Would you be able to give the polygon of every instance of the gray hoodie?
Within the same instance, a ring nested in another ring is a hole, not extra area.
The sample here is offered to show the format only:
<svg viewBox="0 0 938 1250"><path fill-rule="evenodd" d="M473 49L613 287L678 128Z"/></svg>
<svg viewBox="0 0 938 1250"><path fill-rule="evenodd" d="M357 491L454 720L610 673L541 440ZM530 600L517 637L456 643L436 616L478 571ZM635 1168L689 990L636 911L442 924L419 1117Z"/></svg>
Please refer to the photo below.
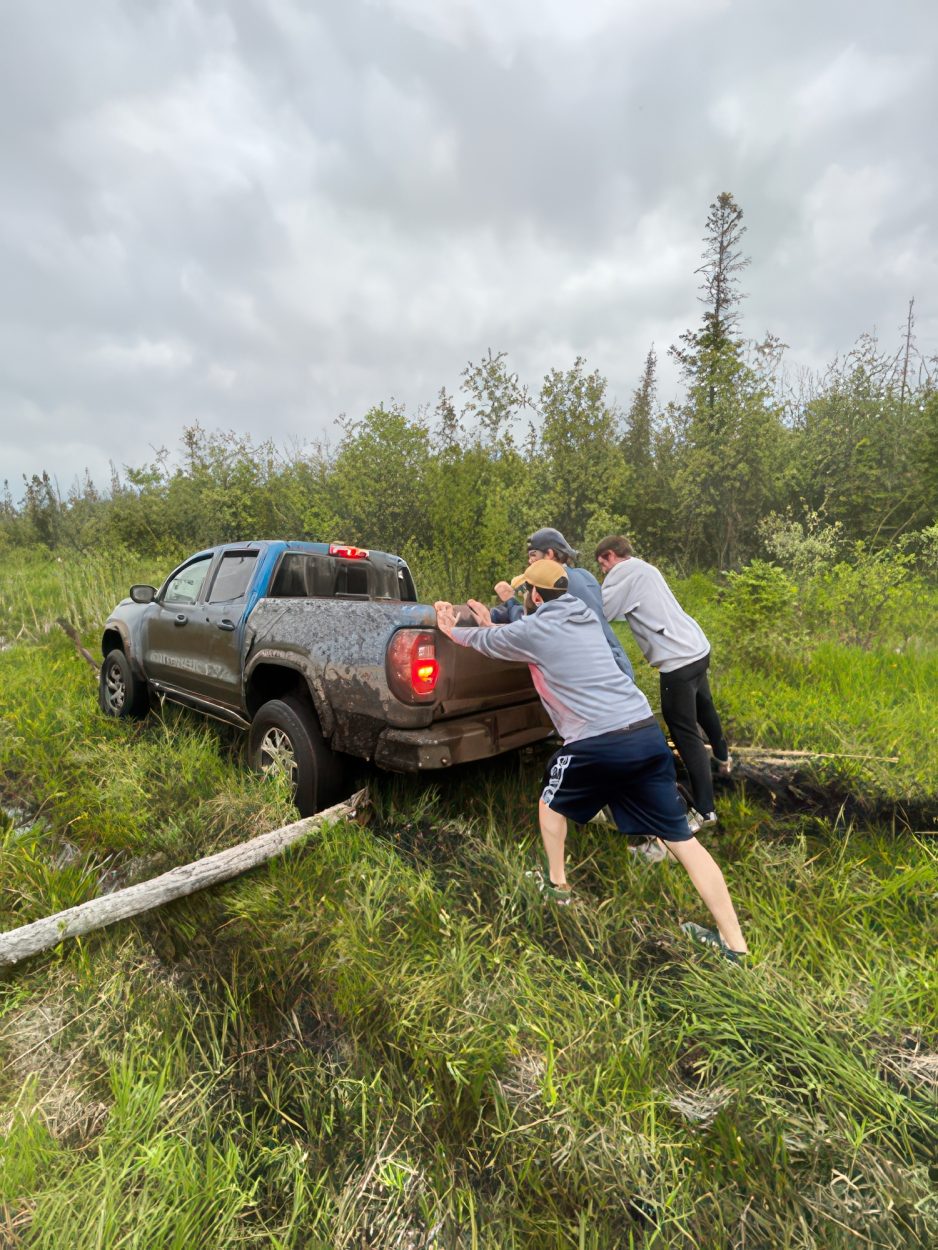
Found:
<svg viewBox="0 0 938 1250"><path fill-rule="evenodd" d="M559 735L568 743L624 728L651 715L650 705L644 695L616 664L594 611L570 593L540 605L534 613L505 626L456 628L452 638L458 645L469 646L492 658L529 663L534 685Z"/></svg>
<svg viewBox="0 0 938 1250"><path fill-rule="evenodd" d="M630 679L634 680L634 670L621 642L605 618L601 587L595 577L587 570L574 566L565 566L570 594L579 599L595 612L617 665ZM496 606L491 611L491 618L496 625L521 619L524 614L523 606L515 599Z"/></svg>
<svg viewBox="0 0 938 1250"><path fill-rule="evenodd" d="M626 619L641 650L650 664L665 674L707 656L710 650L710 644L698 623L682 609L659 570L636 556L616 562L607 574L602 585L603 609L607 620Z"/></svg>

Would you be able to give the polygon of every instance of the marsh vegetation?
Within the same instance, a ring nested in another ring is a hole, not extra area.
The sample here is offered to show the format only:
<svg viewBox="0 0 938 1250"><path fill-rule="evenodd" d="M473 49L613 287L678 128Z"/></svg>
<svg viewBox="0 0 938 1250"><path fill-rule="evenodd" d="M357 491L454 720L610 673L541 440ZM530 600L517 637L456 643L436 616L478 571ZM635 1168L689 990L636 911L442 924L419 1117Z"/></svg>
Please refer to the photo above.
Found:
<svg viewBox="0 0 938 1250"><path fill-rule="evenodd" d="M718 692L736 741L901 759L826 761L827 779L866 800L869 818L808 809L780 814L744 785L721 792L716 844L756 954L744 971L688 947L677 926L700 908L681 872L634 862L622 840L593 825L571 839L576 905L546 908L525 875L536 836L534 801L542 761L535 752L431 780L374 777L368 823L337 823L280 861L244 879L63 947L8 974L0 989L0 1243L14 1247L525 1247L927 1247L938 1231L935 1154L938 1131L938 979L936 975L936 847L924 824L910 828L903 814L934 812L935 740L923 730L937 686L933 590L924 579L906 599L901 638L842 642L843 623L801 630L814 587L799 583L785 629L751 631L752 650L730 645L778 581L759 569L734 583L696 576L679 590L714 640ZM3 633L17 642L0 653L0 764L5 808L0 854L0 927L12 927L290 820L288 798L246 771L238 736L175 709L138 724L108 722L96 711L93 676L52 621L69 614L94 647L94 624L129 580L145 580L145 561L78 561L34 554L3 568Z"/></svg>

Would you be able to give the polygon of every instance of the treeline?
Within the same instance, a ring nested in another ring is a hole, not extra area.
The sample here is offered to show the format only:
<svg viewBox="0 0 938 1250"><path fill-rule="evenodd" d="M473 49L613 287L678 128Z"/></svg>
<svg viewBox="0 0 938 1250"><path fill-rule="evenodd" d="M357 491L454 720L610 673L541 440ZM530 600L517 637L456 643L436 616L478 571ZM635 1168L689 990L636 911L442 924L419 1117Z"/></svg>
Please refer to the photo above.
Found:
<svg viewBox="0 0 938 1250"><path fill-rule="evenodd" d="M605 532L631 533L639 551L685 572L698 568L736 568L767 553L766 534L794 524L806 535L820 524L844 545L862 543L867 551L905 542L934 525L938 509L938 369L915 348L911 305L906 333L888 348L868 334L821 375L787 373L783 345L771 336L756 344L739 327L742 212L727 193L710 207L702 267L702 320L671 349L681 368L685 391L680 401L658 404L654 347L626 409L610 397L606 380L581 359L547 374L536 391L523 384L501 351L466 366L457 395L441 391L434 406L410 413L397 403L379 405L357 420L341 420L336 444L277 449L271 442L188 427L174 458L164 450L150 464L113 472L108 490L87 479L62 495L47 473L34 475L16 500L8 484L0 508L0 549L34 545L83 551L110 545L169 557L216 542L264 536L345 540L405 554L433 587L459 598L484 591L522 558L526 534L549 522L587 550Z"/></svg>

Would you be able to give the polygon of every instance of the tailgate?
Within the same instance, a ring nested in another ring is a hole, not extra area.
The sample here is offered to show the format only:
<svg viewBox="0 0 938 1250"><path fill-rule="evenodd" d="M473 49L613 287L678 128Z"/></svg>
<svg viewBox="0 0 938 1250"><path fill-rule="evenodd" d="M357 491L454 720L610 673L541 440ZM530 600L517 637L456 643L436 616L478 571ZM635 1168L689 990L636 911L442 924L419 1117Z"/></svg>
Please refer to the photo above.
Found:
<svg viewBox="0 0 938 1250"><path fill-rule="evenodd" d="M538 699L527 664L490 659L471 648L458 645L436 630L436 654L440 664L440 677L437 689L439 698L434 710L434 720Z"/></svg>

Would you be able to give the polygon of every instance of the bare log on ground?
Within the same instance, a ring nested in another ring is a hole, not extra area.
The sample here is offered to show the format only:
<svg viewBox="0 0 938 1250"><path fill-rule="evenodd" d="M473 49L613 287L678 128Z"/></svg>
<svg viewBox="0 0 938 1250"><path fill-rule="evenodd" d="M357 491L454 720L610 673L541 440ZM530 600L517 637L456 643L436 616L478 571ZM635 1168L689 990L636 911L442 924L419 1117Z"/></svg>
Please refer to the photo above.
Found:
<svg viewBox="0 0 938 1250"><path fill-rule="evenodd" d="M367 800L367 790L361 790L348 799L317 814L261 835L233 847L171 870L159 876L65 910L48 917L0 934L0 967L13 965L63 941L129 918L235 877L275 857L329 821L351 817Z"/></svg>
<svg viewBox="0 0 938 1250"><path fill-rule="evenodd" d="M71 640L80 656L91 666L97 676L99 672L99 666L97 662L88 650L82 645L80 637L74 626L69 622L63 618L57 618L57 623Z"/></svg>
<svg viewBox="0 0 938 1250"><path fill-rule="evenodd" d="M740 747L734 746L731 753L741 756L749 756L767 760L784 759L852 759L893 763L899 763L899 756L883 756L863 753L825 752L803 749L798 750L764 747Z"/></svg>

